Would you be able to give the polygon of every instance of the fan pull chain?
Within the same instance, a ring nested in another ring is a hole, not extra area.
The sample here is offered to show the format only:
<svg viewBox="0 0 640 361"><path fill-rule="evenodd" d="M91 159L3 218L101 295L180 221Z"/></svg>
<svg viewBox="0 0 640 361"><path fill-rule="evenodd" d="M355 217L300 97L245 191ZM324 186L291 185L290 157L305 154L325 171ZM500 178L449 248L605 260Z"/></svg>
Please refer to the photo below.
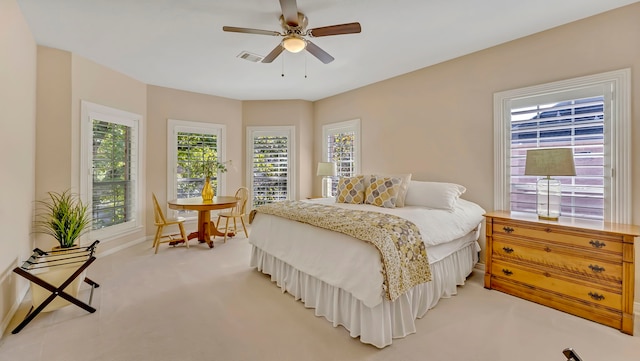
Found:
<svg viewBox="0 0 640 361"><path fill-rule="evenodd" d="M284 57L286 56L282 56L281 59L282 68L281 71L281 77L282 77L286 76L284 74Z"/></svg>
<svg viewBox="0 0 640 361"><path fill-rule="evenodd" d="M304 77L306 80L307 76L307 61L308 57L305 53L305 58L304 56L305 62L305 72Z"/></svg>

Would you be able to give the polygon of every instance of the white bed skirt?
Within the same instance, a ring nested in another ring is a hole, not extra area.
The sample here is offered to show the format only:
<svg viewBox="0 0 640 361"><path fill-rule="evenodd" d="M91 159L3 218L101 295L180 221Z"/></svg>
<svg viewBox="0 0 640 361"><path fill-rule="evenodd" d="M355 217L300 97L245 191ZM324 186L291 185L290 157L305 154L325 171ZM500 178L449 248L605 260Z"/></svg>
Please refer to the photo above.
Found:
<svg viewBox="0 0 640 361"><path fill-rule="evenodd" d="M417 286L393 302L385 299L378 305L371 308L366 306L348 292L328 284L298 270L286 263L253 246L250 265L262 272L270 275L272 280L283 290L293 295L296 300L301 300L307 308L315 308L315 316L323 316L336 327L342 325L350 332L351 337L360 337L360 341L381 348L390 345L393 338L401 338L416 332L415 320L424 316L428 310L436 306L440 298L448 298L457 293L457 286L463 284L478 260L477 243L473 242L445 258L430 265L432 276L432 281Z"/></svg>

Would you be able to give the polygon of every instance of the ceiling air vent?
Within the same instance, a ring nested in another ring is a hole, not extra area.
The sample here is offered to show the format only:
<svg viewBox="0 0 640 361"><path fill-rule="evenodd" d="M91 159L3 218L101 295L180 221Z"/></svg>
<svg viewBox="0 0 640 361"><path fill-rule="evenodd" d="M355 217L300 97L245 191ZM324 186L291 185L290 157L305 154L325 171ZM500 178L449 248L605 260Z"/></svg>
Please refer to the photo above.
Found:
<svg viewBox="0 0 640 361"><path fill-rule="evenodd" d="M244 51L237 55L238 59L239 58L247 60L253 62L257 63L262 61L264 57L259 55L255 54L245 51Z"/></svg>

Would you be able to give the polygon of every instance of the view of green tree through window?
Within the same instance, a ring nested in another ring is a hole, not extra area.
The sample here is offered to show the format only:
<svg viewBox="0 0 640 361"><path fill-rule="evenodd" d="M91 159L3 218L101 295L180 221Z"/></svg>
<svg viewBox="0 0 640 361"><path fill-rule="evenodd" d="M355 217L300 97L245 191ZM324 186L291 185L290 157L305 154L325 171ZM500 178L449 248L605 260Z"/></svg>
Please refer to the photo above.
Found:
<svg viewBox="0 0 640 361"><path fill-rule="evenodd" d="M199 196L203 186L206 174L205 168L210 164L218 161L218 138L217 134L177 132L177 169L176 173L177 189L177 198L184 198L195 197ZM211 184L214 190L218 187L218 173L212 173L211 178Z"/></svg>
<svg viewBox="0 0 640 361"><path fill-rule="evenodd" d="M93 229L99 229L129 221L135 216L128 201L132 196L133 189L132 170L132 149L131 128L124 125L93 119L93 178L92 195Z"/></svg>

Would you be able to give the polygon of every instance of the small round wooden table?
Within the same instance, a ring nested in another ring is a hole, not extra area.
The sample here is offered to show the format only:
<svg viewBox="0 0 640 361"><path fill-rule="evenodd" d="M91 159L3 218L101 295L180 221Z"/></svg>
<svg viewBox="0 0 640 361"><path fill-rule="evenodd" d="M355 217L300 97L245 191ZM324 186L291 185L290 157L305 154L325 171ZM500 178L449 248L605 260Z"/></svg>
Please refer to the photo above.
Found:
<svg viewBox="0 0 640 361"><path fill-rule="evenodd" d="M238 201L237 197L229 196L215 196L212 201L205 201L200 197L176 199L168 201L169 208L176 210L185 210L198 211L198 231L188 235L188 240L196 238L201 242L206 242L210 248L215 247L211 239L211 235L224 237L226 235L217 229L216 225L210 218L212 210L226 209L235 207ZM228 232L227 236L233 236L234 234Z"/></svg>

